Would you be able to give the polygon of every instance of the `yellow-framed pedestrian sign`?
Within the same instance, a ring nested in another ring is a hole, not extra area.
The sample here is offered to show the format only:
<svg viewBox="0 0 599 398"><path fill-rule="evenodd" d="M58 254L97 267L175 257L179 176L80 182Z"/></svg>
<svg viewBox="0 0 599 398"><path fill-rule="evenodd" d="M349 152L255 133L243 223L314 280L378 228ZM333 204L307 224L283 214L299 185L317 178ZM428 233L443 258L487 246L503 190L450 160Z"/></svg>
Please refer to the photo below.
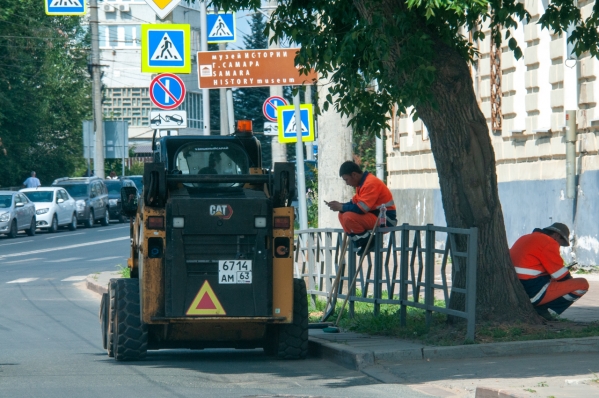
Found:
<svg viewBox="0 0 599 398"><path fill-rule="evenodd" d="M55 16L64 15L84 15L86 12L86 0L44 0L45 4L45 11L47 15Z"/></svg>
<svg viewBox="0 0 599 398"><path fill-rule="evenodd" d="M286 106L277 106L278 134L280 144L281 143L293 143L297 142L297 130L295 118L295 105L288 105ZM302 142L309 142L315 140L314 134L313 111L313 106L310 104L300 104L300 113L302 137Z"/></svg>
<svg viewBox="0 0 599 398"><path fill-rule="evenodd" d="M172 73L187 74L191 73L190 25L186 24L141 24L142 66L142 72L151 73L160 73L167 72Z"/></svg>

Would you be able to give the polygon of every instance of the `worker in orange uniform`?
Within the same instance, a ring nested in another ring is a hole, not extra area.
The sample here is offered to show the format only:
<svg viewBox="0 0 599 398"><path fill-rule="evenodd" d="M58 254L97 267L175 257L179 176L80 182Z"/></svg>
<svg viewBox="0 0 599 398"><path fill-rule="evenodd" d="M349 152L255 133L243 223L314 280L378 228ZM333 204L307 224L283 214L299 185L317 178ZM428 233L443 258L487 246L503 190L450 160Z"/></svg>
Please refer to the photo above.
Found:
<svg viewBox="0 0 599 398"><path fill-rule="evenodd" d="M396 209L392 195L385 183L367 171L362 172L360 165L348 160L341 165L339 174L348 186L356 188L356 193L350 202L342 203L337 201L325 202L331 210L339 212L339 220L344 230L359 249L358 255L362 254L368 241L370 234L378 220L380 212L384 209L385 217L384 226L391 227L396 225Z"/></svg>
<svg viewBox="0 0 599 398"><path fill-rule="evenodd" d="M587 292L589 285L585 278L573 278L564 263L560 255L559 246L569 246L569 229L565 224L555 223L550 226L542 229L535 228L533 233L520 237L514 244L510 250L511 259L520 281L528 294L533 305L539 315L548 320L552 319L549 309L558 314L563 313L566 309Z"/></svg>

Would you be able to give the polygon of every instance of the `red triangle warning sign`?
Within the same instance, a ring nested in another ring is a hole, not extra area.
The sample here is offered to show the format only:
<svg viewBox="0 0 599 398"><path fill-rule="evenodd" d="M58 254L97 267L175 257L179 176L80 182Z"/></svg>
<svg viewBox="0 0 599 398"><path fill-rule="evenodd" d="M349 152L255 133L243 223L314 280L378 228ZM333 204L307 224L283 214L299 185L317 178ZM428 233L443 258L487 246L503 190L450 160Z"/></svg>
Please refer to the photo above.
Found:
<svg viewBox="0 0 599 398"><path fill-rule="evenodd" d="M206 280L195 297L186 313L187 316L200 315L226 315L224 309L207 280Z"/></svg>

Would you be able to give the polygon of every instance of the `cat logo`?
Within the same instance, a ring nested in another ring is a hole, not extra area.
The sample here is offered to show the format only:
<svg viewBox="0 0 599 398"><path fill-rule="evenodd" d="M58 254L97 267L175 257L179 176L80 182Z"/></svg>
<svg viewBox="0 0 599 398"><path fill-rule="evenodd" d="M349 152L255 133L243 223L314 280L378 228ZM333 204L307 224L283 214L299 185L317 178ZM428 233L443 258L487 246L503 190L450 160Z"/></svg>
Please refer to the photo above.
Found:
<svg viewBox="0 0 599 398"><path fill-rule="evenodd" d="M226 220L230 219L233 214L233 210L231 206L227 204L228 205L210 205L209 210L211 216L215 216Z"/></svg>

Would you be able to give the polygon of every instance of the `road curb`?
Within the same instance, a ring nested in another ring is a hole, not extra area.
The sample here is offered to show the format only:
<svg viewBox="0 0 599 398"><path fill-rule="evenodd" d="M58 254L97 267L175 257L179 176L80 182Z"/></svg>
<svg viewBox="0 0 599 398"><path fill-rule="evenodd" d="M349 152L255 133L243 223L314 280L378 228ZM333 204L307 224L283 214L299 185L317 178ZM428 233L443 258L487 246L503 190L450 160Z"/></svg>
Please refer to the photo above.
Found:
<svg viewBox="0 0 599 398"><path fill-rule="evenodd" d="M107 287L105 286L100 285L97 281L93 279L93 276L87 276L86 279L86 288L100 294L107 293Z"/></svg>
<svg viewBox="0 0 599 398"><path fill-rule="evenodd" d="M309 341L309 350L310 356L327 359L328 360L350 369L357 370L373 365L375 362L374 352L337 343L333 343L314 337L310 336Z"/></svg>
<svg viewBox="0 0 599 398"><path fill-rule="evenodd" d="M122 278L121 274L117 271L106 271L88 275L85 280L86 288L99 294L107 293L107 288L109 280L115 278Z"/></svg>
<svg viewBox="0 0 599 398"><path fill-rule="evenodd" d="M485 387L476 387L475 398L521 398L522 395L515 394L509 391L505 390Z"/></svg>
<svg viewBox="0 0 599 398"><path fill-rule="evenodd" d="M371 350L352 347L344 344L334 343L310 335L310 355L326 359L352 370L360 370L366 367L382 362L400 362L416 360L477 358L490 357L500 357L524 355L550 355L562 353L591 352L599 352L599 337L536 340L516 342L477 344L459 346L439 347L424 347L420 349L410 349L390 351L386 351L384 345Z"/></svg>

